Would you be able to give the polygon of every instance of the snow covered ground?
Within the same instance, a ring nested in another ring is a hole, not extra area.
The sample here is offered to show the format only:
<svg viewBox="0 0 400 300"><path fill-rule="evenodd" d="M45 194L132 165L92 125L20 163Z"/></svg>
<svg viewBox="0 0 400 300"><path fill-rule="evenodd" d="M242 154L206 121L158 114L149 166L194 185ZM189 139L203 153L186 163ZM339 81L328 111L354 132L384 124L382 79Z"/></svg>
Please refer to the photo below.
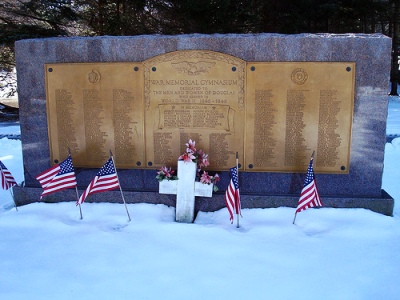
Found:
<svg viewBox="0 0 400 300"><path fill-rule="evenodd" d="M16 212L9 191L0 190L0 299L198 299L308 299L400 299L400 206L396 203L393 218L362 209L335 209L331 208L309 209L298 214L295 225L292 224L294 208L258 209L244 209L240 228L230 224L226 209L211 213L199 213L194 224L174 223L174 208L162 205L140 204L127 204L132 221L128 222L123 204L95 203L84 203L82 207L84 219L80 220L75 201L55 204L36 203L20 207ZM396 138L385 147L385 165L382 187L396 200L400 199L400 138ZM0 142L0 158L20 183L23 179L21 145L20 141L3 138ZM390 102L388 134L400 135L400 99L392 98ZM0 126L0 133L19 134L19 126Z"/></svg>
<svg viewBox="0 0 400 300"><path fill-rule="evenodd" d="M14 94L10 99L8 94L14 89L16 89L16 73L15 68L12 73L8 73L8 74L4 71L0 71L0 79L1 77L0 84L0 101L4 101L5 100L7 101L12 99L13 100L17 98L17 93Z"/></svg>

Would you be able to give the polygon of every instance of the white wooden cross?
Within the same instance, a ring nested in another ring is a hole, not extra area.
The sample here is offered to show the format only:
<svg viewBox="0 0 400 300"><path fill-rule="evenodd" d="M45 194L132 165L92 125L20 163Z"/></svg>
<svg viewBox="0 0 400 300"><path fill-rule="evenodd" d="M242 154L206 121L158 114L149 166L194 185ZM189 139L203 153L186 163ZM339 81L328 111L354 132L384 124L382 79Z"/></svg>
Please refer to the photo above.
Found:
<svg viewBox="0 0 400 300"><path fill-rule="evenodd" d="M178 180L169 181L165 180L161 181L159 185L159 194L177 194L176 205L176 222L192 223L194 219L195 196L208 197L212 197L213 184L205 184L195 181L196 175L196 170L197 166L196 163L192 162L185 163L184 161L178 161Z"/></svg>

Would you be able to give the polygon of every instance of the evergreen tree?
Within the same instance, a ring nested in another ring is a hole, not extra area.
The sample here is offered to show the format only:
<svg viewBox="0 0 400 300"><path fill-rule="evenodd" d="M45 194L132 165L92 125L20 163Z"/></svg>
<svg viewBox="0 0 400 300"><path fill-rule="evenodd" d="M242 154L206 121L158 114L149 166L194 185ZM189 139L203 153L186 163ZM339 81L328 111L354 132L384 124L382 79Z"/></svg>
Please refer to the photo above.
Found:
<svg viewBox="0 0 400 300"><path fill-rule="evenodd" d="M398 28L400 0L234 0L66 0L1 0L0 5L0 69L2 76L8 76L14 67L14 42L21 39L59 36L138 35L142 34L223 33L260 33L265 32L289 34L306 32L315 33L369 33L380 32L394 38L394 48L392 78L398 77L397 51ZM0 90L7 84L5 78L0 78Z"/></svg>
<svg viewBox="0 0 400 300"><path fill-rule="evenodd" d="M157 25L157 21L154 17L154 10L152 2L156 2L158 1L136 0L76 0L75 4L77 8L76 11L79 16L81 22L87 30L81 34L92 36L97 35L114 35L119 36L134 35L156 33L158 29Z"/></svg>
<svg viewBox="0 0 400 300"><path fill-rule="evenodd" d="M0 90L10 89L9 97L16 93L16 85L11 72L15 66L14 55L14 42L21 39L60 36L67 36L71 27L71 21L76 20L76 15L72 8L72 1L68 0L49 0L29 1L5 0L0 3L0 65L1 77Z"/></svg>

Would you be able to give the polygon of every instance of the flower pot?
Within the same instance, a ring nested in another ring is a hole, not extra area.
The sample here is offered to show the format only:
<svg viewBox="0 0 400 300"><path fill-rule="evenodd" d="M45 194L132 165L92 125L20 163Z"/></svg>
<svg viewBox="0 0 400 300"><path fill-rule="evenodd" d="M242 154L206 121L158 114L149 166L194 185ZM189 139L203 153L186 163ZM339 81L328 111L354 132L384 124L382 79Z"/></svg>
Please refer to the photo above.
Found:
<svg viewBox="0 0 400 300"><path fill-rule="evenodd" d="M177 194L178 180L164 180L160 182L159 183L159 193L162 194Z"/></svg>
<svg viewBox="0 0 400 300"><path fill-rule="evenodd" d="M196 196L205 197L212 197L213 188L213 184L204 184L200 182L195 182L195 194Z"/></svg>

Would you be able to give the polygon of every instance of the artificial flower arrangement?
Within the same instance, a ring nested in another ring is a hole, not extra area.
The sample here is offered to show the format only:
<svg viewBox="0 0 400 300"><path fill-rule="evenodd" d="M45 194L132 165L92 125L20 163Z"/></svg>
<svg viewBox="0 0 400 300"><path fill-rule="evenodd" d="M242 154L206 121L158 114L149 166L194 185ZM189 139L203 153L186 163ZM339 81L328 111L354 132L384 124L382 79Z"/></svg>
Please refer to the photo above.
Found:
<svg viewBox="0 0 400 300"><path fill-rule="evenodd" d="M178 178L175 174L175 170L172 170L172 169L165 166L163 166L157 173L156 179L160 182L164 180L164 179L169 180L178 180Z"/></svg>
<svg viewBox="0 0 400 300"><path fill-rule="evenodd" d="M195 142L190 139L186 145L186 152L179 156L178 160L182 160L186 163L191 162L197 163L197 176L200 182L204 184L213 184L213 188L214 192L218 191L218 188L216 184L220 179L218 173L213 176L209 175L208 172L202 170L203 167L207 167L209 165L208 154L206 154L201 150L197 150L195 146ZM179 178L174 175L176 171L164 166L157 173L156 177L160 183L163 179L169 180L176 180Z"/></svg>

